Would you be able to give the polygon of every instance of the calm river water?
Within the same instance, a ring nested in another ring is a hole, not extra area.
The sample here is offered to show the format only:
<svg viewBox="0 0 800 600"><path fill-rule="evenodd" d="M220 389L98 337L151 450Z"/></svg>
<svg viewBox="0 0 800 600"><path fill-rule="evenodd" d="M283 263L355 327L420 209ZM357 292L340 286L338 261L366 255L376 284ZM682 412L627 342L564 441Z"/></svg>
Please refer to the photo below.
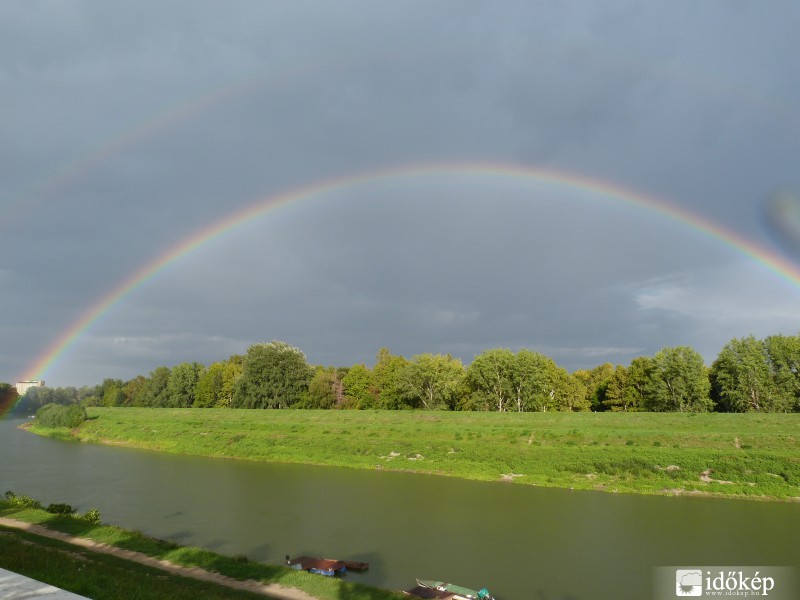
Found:
<svg viewBox="0 0 800 600"><path fill-rule="evenodd" d="M294 465L281 465L167 455L154 452L54 441L16 429L20 421L0 421L0 493L8 489L48 502L66 502L81 510L99 507L103 520L155 536L228 554L245 554L255 560L278 562L287 554L305 554L370 561L371 569L362 576L351 572L346 577L392 589L411 588L415 577L445 579L473 587L487 586L499 600L587 600L652 598L653 567L677 565L800 565L800 505L701 498L652 497L538 488L505 483L474 482L430 476Z"/></svg>

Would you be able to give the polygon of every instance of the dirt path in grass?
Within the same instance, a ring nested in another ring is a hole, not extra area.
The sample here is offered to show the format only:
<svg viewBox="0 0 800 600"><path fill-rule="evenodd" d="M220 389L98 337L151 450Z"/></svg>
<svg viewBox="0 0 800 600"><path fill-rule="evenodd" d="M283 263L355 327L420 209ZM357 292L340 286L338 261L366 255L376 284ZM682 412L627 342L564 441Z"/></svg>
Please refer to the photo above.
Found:
<svg viewBox="0 0 800 600"><path fill-rule="evenodd" d="M56 539L92 550L160 569L182 576L215 583L227 587L256 593L279 600L319 600L303 591L293 588L289 588L273 583L266 584L255 580L239 580L196 567L185 567L168 561L155 558L139 552L131 551L95 541L87 538L76 537L40 526L17 520L5 518L0 518L0 525L23 530L38 535Z"/></svg>

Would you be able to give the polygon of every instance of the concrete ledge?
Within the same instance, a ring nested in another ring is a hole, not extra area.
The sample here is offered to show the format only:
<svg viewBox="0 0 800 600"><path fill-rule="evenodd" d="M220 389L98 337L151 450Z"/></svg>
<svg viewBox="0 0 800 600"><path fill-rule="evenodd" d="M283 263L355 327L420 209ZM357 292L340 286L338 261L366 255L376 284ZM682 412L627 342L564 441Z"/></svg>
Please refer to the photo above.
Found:
<svg viewBox="0 0 800 600"><path fill-rule="evenodd" d="M23 600L41 598L48 600L89 600L87 598L55 587L4 569L0 569L0 600Z"/></svg>

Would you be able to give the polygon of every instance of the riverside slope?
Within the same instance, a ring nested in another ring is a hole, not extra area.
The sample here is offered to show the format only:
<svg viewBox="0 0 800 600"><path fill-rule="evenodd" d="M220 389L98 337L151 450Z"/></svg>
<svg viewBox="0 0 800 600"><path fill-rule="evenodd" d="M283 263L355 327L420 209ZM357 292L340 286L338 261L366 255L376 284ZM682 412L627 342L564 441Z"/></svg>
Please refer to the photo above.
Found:
<svg viewBox="0 0 800 600"><path fill-rule="evenodd" d="M70 432L30 427L35 433L96 443L135 447L182 454L263 461L313 464L366 469L391 469L482 480L509 481L521 484L630 493L708 495L767 500L796 501L800 496L800 414L579 413L501 413L405 411L245 410L213 409L90 408L90 421Z"/></svg>

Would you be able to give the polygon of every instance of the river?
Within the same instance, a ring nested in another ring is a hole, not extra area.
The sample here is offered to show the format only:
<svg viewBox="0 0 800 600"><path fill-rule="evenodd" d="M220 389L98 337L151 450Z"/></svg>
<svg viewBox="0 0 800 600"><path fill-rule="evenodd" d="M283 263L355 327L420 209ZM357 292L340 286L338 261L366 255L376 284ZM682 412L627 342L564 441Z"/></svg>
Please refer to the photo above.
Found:
<svg viewBox="0 0 800 600"><path fill-rule="evenodd" d="M654 567L705 565L800 565L800 504L688 497L655 497L539 488L509 483L475 482L432 476L299 465L287 465L169 455L155 452L58 441L40 437L18 429L19 420L0 421L0 487L36 498L44 503L65 502L82 511L94 506L101 510L102 520L151 535L232 555L242 554L259 561L280 562L284 556L305 554L370 561L371 567L365 574L347 573L349 578L392 589L411 588L415 577L448 580L472 587L487 586L499 600L593 600L644 599L652 597Z"/></svg>

